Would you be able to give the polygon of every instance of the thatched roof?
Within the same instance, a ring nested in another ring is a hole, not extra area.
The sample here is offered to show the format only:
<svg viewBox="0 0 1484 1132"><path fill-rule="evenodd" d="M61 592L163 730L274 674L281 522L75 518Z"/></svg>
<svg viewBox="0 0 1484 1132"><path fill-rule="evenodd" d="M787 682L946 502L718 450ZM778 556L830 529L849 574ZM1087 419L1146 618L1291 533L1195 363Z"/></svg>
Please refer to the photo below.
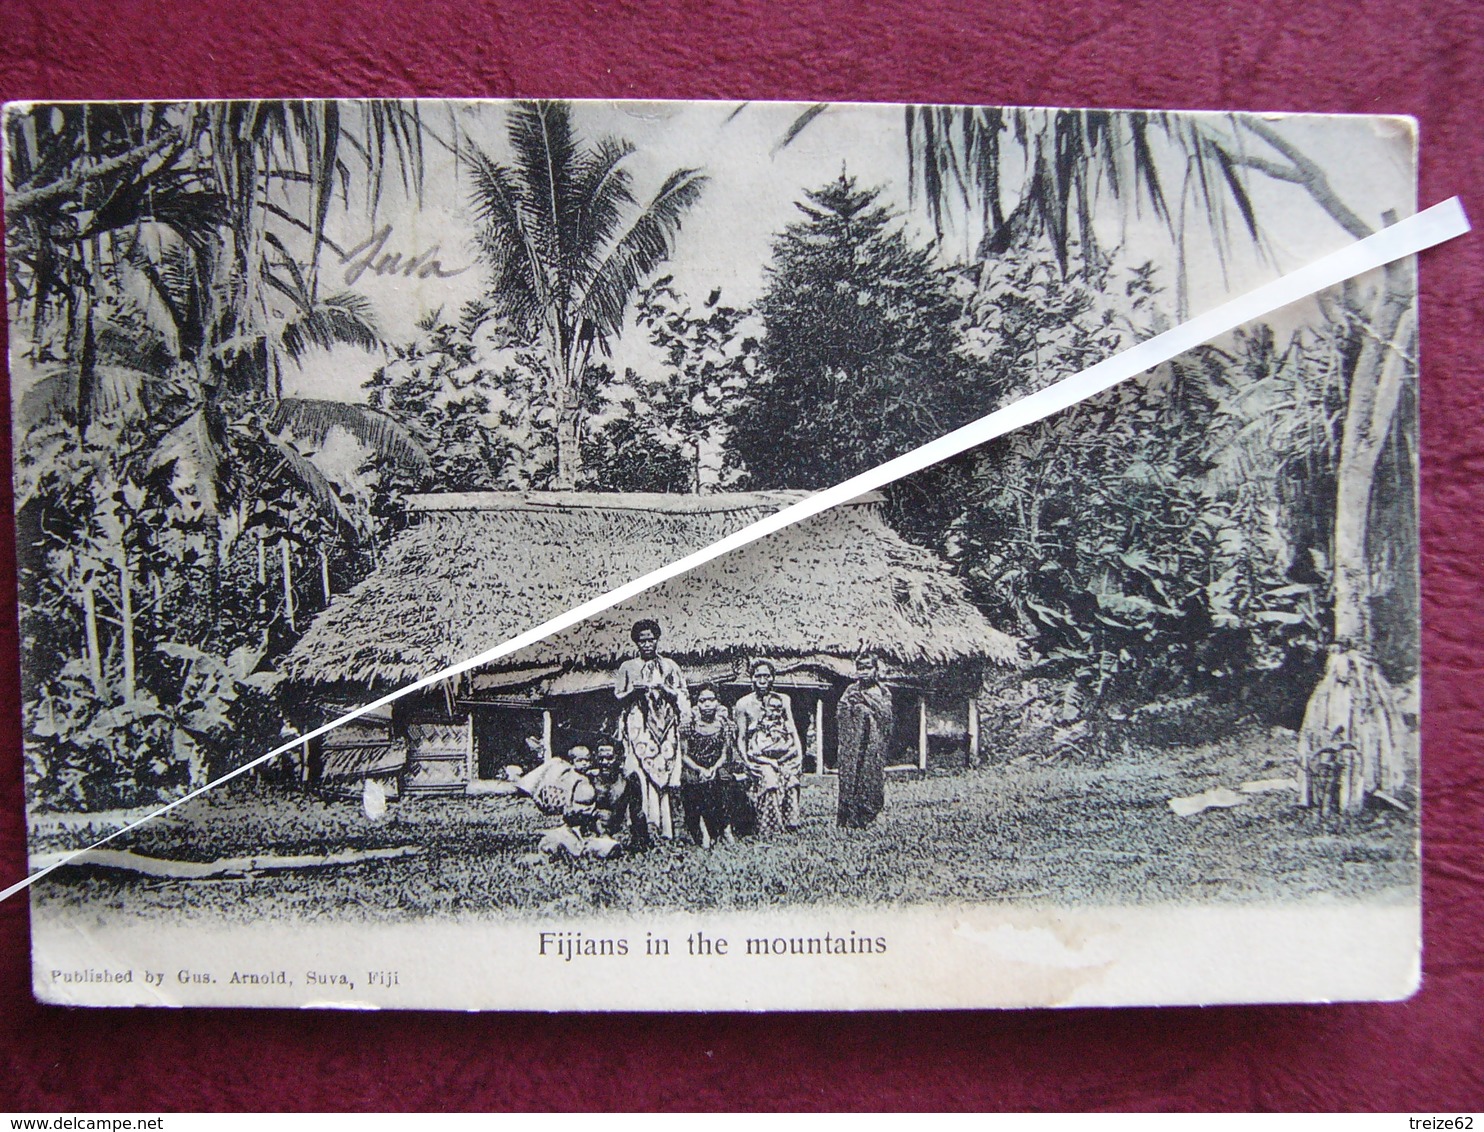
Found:
<svg viewBox="0 0 1484 1132"><path fill-rule="evenodd" d="M396 686L466 659L581 602L691 552L799 499L800 493L772 492L702 496L572 493L490 493L414 497L408 502L415 521L389 545L380 569L322 611L280 666L292 678L303 682ZM780 658L827 654L851 656L863 647L878 651L898 670L919 670L963 659L1015 663L1016 642L990 626L935 555L902 541L877 514L878 497L868 497L824 513L719 559L500 662L494 670L560 665L607 669L633 653L628 630L639 617L653 617L663 625L662 651L683 663L712 664L729 657L761 655Z"/></svg>

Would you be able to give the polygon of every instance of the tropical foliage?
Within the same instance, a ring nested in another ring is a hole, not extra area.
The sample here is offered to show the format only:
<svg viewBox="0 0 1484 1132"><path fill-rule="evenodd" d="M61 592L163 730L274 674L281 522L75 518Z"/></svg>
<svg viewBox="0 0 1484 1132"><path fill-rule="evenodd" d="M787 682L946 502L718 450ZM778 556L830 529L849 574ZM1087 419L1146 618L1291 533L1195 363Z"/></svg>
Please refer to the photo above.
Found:
<svg viewBox="0 0 1484 1132"><path fill-rule="evenodd" d="M674 290L672 277L663 276L642 290L637 307L636 324L645 331L664 361L646 376L630 371L626 378L635 391L636 410L650 434L683 455L687 466L681 489L699 493L730 474L725 460L736 452L727 426L745 393L759 379L760 365L757 320L750 311L723 304L721 288L713 289L697 310Z"/></svg>
<svg viewBox="0 0 1484 1132"><path fill-rule="evenodd" d="M164 798L280 741L272 664L329 601L372 569L401 523L407 492L560 489L702 492L732 485L813 489L834 483L1126 347L1186 313L1197 243L1223 266L1241 244L1266 248L1251 177L1289 184L1352 236L1385 221L1351 212L1316 165L1267 121L1154 114L910 107L905 116L910 198L923 209L924 235L845 170L798 200L799 217L774 234L760 298L734 306L710 283L694 296L666 272L708 180L698 168L646 168L621 137L583 138L568 103L519 102L506 113L506 156L492 158L451 123L442 137L408 103L238 103L22 106L7 116L8 298L13 330L27 752L32 786L50 803L94 807ZM1415 675L1414 530L1371 539L1375 514L1412 516L1416 455L1407 446L1414 325L1410 276L1393 267L1379 288L1348 287L1299 331L1254 327L1059 417L892 487L885 508L895 528L949 560L993 623L1029 643L1035 674L1064 690L1064 717L1108 720L1172 696L1236 700L1270 721L1302 726L1301 757L1346 755L1348 806L1402 781L1404 743L1391 685ZM428 315L394 342L363 295L321 286L327 256L346 257L326 232L334 209L375 212L384 190L419 199L426 140L444 146L464 186L486 283L478 301ZM287 397L293 376L335 352L364 364L363 404ZM1125 260L1110 231L1140 214L1155 218L1173 247L1172 271ZM647 345L653 364L624 366L619 342ZM780 142L786 146L828 108L812 107Z"/></svg>
<svg viewBox="0 0 1484 1132"><path fill-rule="evenodd" d="M371 198L391 156L411 184L420 174L416 112L400 104L357 103L358 137L335 103L34 105L7 115L8 303L15 328L13 383L23 393L15 420L23 632L30 642L25 708L30 769L41 796L86 806L149 799L179 790L279 735L260 660L296 637L309 614L361 571L372 516L352 484L335 480L315 458L334 436L347 436L415 469L426 463L420 449L393 419L360 407L282 397L283 368L338 344L379 351L381 338L363 298L319 292L318 272L330 195L348 200L354 163Z"/></svg>
<svg viewBox="0 0 1484 1132"><path fill-rule="evenodd" d="M1333 464L1300 465L1314 450L1285 446L1280 419L1258 405L1255 384L1295 384L1323 395L1325 347L1304 335L1277 352L1269 332L1238 338L1234 355L1212 348L999 442L939 474L958 477L963 506L940 535L944 552L957 562L990 615L1035 643L1040 673L1074 680L1089 712L1127 712L1189 695L1241 699L1270 721L1296 727L1327 642L1327 559L1312 541L1310 517L1280 505L1282 495L1309 491L1308 474L1333 475Z"/></svg>
<svg viewBox="0 0 1484 1132"><path fill-rule="evenodd" d="M1327 516L1313 507L1334 481L1338 444L1334 420L1346 393L1339 374L1342 328L1331 325L1280 345L1266 327L1236 338L1232 353L1209 348L1100 398L889 488L888 509L896 528L954 562L990 619L1031 646L1032 674L1073 688L1069 718L1118 715L1177 696L1241 697L1270 720L1296 726L1329 640ZM1152 333L1164 313L1158 282L1150 266L1119 267L1107 257L1064 273L1043 232L1025 231L1016 245L956 272L941 267L869 205L873 196L841 181L807 198L808 221L781 234L763 314L762 373L737 408L732 439L754 481L768 486L819 487L816 448L831 482L939 434L994 405L1065 378ZM839 408L870 380L874 365L891 392L861 395L854 417ZM890 256L861 252L860 233L868 245L891 241ZM927 366L912 369L913 348L927 341ZM811 405L832 414L826 428Z"/></svg>
<svg viewBox="0 0 1484 1132"><path fill-rule="evenodd" d="M1235 234L1263 246L1264 232L1249 186L1252 176L1289 186L1347 234L1359 240L1395 220L1394 212L1364 218L1333 187L1322 167L1270 121L1256 115L1198 116L1154 112L1058 111L932 107L906 109L905 125L913 173L940 234L947 214L957 207L980 218L982 258L1000 253L1027 233L1049 239L1064 271L1098 272L1102 257L1094 221L1099 194L1110 195L1126 218L1145 205L1166 228L1177 254L1177 318L1187 314L1187 248L1201 215L1223 267ZM1331 528L1327 532L1332 649L1302 727L1299 756L1304 769L1315 756L1339 752L1345 759L1344 807L1357 811L1376 790L1393 790L1406 782L1404 722L1379 656L1386 633L1372 611L1388 601L1382 581L1395 573L1375 566L1397 550L1395 542L1370 538L1372 509L1380 492L1396 503L1416 493L1412 454L1383 459L1404 442L1396 427L1415 356L1415 286L1410 265L1396 262L1384 269L1381 286L1366 292L1353 283L1343 289L1341 382L1345 397L1336 451ZM1402 531L1401 561L1415 560L1415 536ZM1390 489L1382 482L1388 470L1406 481Z"/></svg>
<svg viewBox="0 0 1484 1132"><path fill-rule="evenodd" d="M554 418L537 375L539 363L530 350L510 343L484 303L471 303L451 322L437 310L419 321L413 340L391 347L392 358L365 383L371 405L408 430L428 457L426 472L406 464L367 471L376 476L392 514L399 493L406 490L455 491L537 488L548 484L555 447L551 442Z"/></svg>
<svg viewBox="0 0 1484 1132"><path fill-rule="evenodd" d="M681 168L670 173L647 203L640 205L626 164L635 148L621 139L604 138L587 147L576 137L570 104L558 102L518 103L509 116L509 144L516 157L510 164L497 162L472 147L473 202L481 250L490 272L489 297L493 310L539 350L547 396L555 414L556 452L555 488L576 487L581 465L582 426L590 400L594 352L607 352L644 280L668 258L684 216L699 199L707 178L697 169Z"/></svg>
<svg viewBox="0 0 1484 1132"><path fill-rule="evenodd" d="M754 484L763 487L824 487L947 432L991 407L991 388L966 353L961 328L966 297L956 289L954 276L925 248L913 247L876 189L865 189L843 171L839 178L812 192L798 206L805 218L788 226L775 242L765 291L757 306L763 327L758 378L731 416L729 444Z"/></svg>
<svg viewBox="0 0 1484 1132"><path fill-rule="evenodd" d="M896 527L956 562L983 609L1002 627L1031 641L1037 673L1076 689L1064 718L1125 718L1140 707L1182 696L1243 697L1262 716L1295 727L1336 643L1335 496L1363 310L1341 304L1321 323L1280 344L1267 326L1162 368L1152 377L891 488L888 502ZM763 366L733 422L733 444L756 482L781 487L819 487L809 459L818 451L836 479L945 431L980 398L1029 392L1072 374L1161 328L1167 317L1151 267L1119 267L1075 209L1088 204L1091 151L1117 139L1085 121L1075 160L1087 167L1060 183L1035 162L1015 208L990 210L977 259L951 274L896 230L897 264L916 262L941 280L935 292L926 273L891 290L892 271L851 239L863 230L879 241L887 229L880 211L869 228L854 221L871 202L841 178L833 207L814 192L800 206L810 220L779 235L763 315ZM1393 550L1392 593L1370 593L1370 649L1393 679L1414 677L1416 600L1404 545ZM912 320L870 292L875 281L883 295L939 298L928 320L901 335L912 344L930 340L929 358L958 364L956 379L934 385L916 379L907 350L889 337ZM1411 462L1393 441L1385 489L1393 508L1411 494ZM1399 761L1399 712L1386 707L1379 748ZM1375 671L1348 702L1386 703L1386 677ZM895 366L899 380L874 387L852 358ZM1157 171L1122 173L1150 199L1163 200ZM917 403L948 415L921 436L912 427ZM1237 211L1250 216L1241 181L1222 174ZM851 267L867 261L869 283L855 283ZM1197 153L1189 176L1198 179L1209 153ZM1144 144L1136 138L1116 142L1121 154Z"/></svg>

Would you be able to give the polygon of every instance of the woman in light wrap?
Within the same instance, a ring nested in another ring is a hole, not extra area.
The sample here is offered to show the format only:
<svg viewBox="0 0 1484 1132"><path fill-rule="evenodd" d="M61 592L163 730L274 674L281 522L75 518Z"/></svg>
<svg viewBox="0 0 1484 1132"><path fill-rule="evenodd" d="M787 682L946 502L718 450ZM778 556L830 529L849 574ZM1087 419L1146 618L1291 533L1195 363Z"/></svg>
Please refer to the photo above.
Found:
<svg viewBox="0 0 1484 1132"><path fill-rule="evenodd" d="M623 663L616 674L615 694L621 706L619 733L631 767L637 770L642 792L642 808L651 836L670 840L674 835L674 797L681 783L681 733L690 720L691 707L684 674L676 662L657 653L661 630L657 621L646 619L635 622L630 635L640 655Z"/></svg>
<svg viewBox="0 0 1484 1132"><path fill-rule="evenodd" d="M794 720L789 697L773 689L775 670L771 662L758 658L750 667L754 691L738 700L733 713L737 730L739 751L749 778L749 797L756 815L757 831L765 836L796 830L801 821L802 746Z"/></svg>

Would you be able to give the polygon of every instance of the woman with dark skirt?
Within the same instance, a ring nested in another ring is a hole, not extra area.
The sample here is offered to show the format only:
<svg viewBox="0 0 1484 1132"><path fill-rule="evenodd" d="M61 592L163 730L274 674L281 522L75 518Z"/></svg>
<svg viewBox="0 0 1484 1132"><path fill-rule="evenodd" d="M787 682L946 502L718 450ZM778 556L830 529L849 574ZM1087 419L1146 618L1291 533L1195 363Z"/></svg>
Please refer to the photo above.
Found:
<svg viewBox="0 0 1484 1132"><path fill-rule="evenodd" d="M715 687L707 683L699 688L693 702L693 713L684 732L683 758L680 791L685 825L693 841L708 849L718 839L733 841L733 796L737 790L734 771L737 763L736 728L726 707L722 705Z"/></svg>

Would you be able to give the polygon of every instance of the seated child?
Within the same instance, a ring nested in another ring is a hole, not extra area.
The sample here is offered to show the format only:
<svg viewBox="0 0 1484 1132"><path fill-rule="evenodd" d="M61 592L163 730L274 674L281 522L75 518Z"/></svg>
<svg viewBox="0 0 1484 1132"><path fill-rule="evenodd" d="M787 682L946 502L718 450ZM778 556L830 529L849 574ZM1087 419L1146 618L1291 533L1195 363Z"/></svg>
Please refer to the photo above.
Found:
<svg viewBox="0 0 1484 1132"><path fill-rule="evenodd" d="M620 848L619 836L628 824L628 849L639 852L651 847L648 825L642 811L642 793L635 771L626 772L620 746L612 741L597 743L595 752L583 744L571 747L566 757L549 759L526 773L513 764L504 772L513 792L530 796L542 813L562 817L562 824L544 832L538 846L546 854L607 858Z"/></svg>
<svg viewBox="0 0 1484 1132"><path fill-rule="evenodd" d="M617 847L617 841L609 837L592 835L598 791L582 769L591 763L591 754L586 746L571 747L566 758L553 758L524 773L516 766L506 767L506 778L518 792L528 795L543 814L562 817L562 823L542 833L538 848L549 855L589 856L608 857Z"/></svg>

